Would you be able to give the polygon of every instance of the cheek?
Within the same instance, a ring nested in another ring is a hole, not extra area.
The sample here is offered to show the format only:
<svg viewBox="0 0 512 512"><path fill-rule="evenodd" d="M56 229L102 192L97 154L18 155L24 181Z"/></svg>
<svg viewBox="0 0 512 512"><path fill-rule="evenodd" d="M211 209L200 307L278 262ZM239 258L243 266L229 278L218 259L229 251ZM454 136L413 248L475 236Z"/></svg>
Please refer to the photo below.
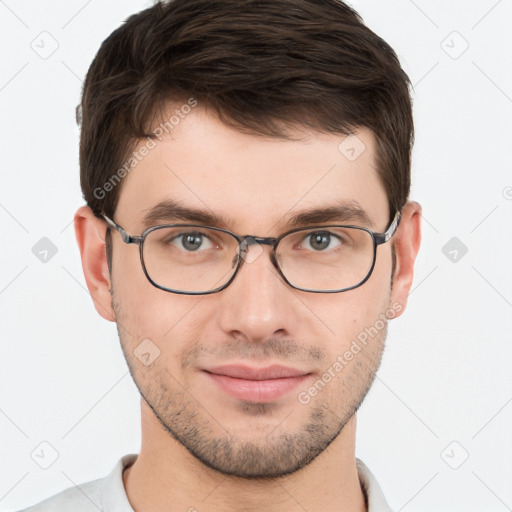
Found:
<svg viewBox="0 0 512 512"><path fill-rule="evenodd" d="M143 281L136 277L119 280L113 276L114 294L114 305L121 339L126 352L132 357L140 345L146 343L151 348L151 343L155 345L168 366L180 360L180 355L190 349L191 342L199 338L200 330L205 321L204 315L197 317L199 306L200 297L187 296L169 293L154 287L142 274Z"/></svg>
<svg viewBox="0 0 512 512"><path fill-rule="evenodd" d="M391 242L386 243L386 244L378 246L377 251L374 269L370 278L371 285L381 290L381 294L389 291L391 285L392 267L392 249Z"/></svg>
<svg viewBox="0 0 512 512"><path fill-rule="evenodd" d="M134 246L116 247L113 256L113 269L112 280L115 302L119 311L118 320L125 324L130 338L141 339L154 337L158 338L173 325L173 312L177 309L172 307L171 294L154 287L145 276L140 259L138 247Z"/></svg>
<svg viewBox="0 0 512 512"><path fill-rule="evenodd" d="M135 368L140 366L137 358L149 352L151 357L158 355L151 367L141 368L148 376L151 369L165 368L173 374L178 371L184 354L188 353L195 342L199 338L207 317L201 305L202 296L189 296L170 293L159 289L152 285L145 275L140 260L139 252L136 247L120 247L116 246L113 253L113 270L112 274L113 300L119 334L126 357L132 361Z"/></svg>
<svg viewBox="0 0 512 512"><path fill-rule="evenodd" d="M123 304L131 309L134 304L142 302L139 297L144 295L153 287L146 277L143 270L139 254L139 248L135 245L128 245L121 242L116 244L113 250L112 261L112 280L114 289L116 294L123 299Z"/></svg>
<svg viewBox="0 0 512 512"><path fill-rule="evenodd" d="M381 324L382 314L386 312L389 306L390 294L391 262L389 255L385 254L380 259L378 258L373 272L368 281L358 288L337 294L318 294L313 297L308 296L302 299L314 317L314 322L317 326L316 334L318 341L324 339L332 358L334 353L338 354L346 349L357 336L374 326L377 321Z"/></svg>

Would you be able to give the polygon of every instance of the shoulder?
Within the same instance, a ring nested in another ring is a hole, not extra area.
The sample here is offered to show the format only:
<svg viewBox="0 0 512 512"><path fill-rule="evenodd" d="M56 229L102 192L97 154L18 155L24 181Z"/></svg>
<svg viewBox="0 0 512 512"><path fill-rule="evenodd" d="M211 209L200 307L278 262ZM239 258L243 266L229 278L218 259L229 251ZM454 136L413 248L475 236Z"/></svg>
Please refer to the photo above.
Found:
<svg viewBox="0 0 512 512"><path fill-rule="evenodd" d="M66 489L55 495L46 499L38 504L25 509L19 512L53 512L68 511L85 512L102 510L101 501L101 492L105 479L99 479Z"/></svg>
<svg viewBox="0 0 512 512"><path fill-rule="evenodd" d="M367 508L368 512L392 512L392 510L388 504L381 488L374 475L361 459L356 458L356 464L361 487L365 495L367 502Z"/></svg>
<svg viewBox="0 0 512 512"><path fill-rule="evenodd" d="M39 503L19 511L20 512L89 512L108 511L113 510L122 505L121 509L126 510L132 510L127 499L123 484L122 473L125 467L132 464L138 456L135 454L129 454L120 458L108 476L70 487L51 497L50 497Z"/></svg>

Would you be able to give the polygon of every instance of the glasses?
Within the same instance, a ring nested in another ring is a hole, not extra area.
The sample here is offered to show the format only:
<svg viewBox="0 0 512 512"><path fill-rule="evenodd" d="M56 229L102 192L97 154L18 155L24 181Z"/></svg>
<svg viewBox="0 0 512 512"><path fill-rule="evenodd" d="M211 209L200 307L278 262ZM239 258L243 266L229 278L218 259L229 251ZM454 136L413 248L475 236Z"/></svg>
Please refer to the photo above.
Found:
<svg viewBox="0 0 512 512"><path fill-rule="evenodd" d="M298 290L316 293L338 293L359 287L368 280L375 266L377 246L388 242L395 232L402 217L398 210L385 233L376 233L364 227L348 225L329 225L298 228L287 232L276 238L269 237L241 236L222 228L192 224L171 224L154 226L147 229L139 236L131 236L119 225L102 213L109 227L118 231L126 244L138 244L143 272L151 284L158 288L172 293L194 295L217 293L224 289L232 282L244 261L251 264L263 251L261 244L273 247L269 259L287 284ZM249 246L255 246L250 255Z"/></svg>

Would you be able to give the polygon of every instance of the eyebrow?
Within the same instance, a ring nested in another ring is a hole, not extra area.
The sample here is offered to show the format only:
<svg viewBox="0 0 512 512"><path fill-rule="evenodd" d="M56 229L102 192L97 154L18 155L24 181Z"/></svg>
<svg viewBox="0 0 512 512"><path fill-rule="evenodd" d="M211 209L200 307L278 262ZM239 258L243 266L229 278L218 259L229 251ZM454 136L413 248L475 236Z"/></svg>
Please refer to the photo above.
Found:
<svg viewBox="0 0 512 512"><path fill-rule="evenodd" d="M312 224L340 223L357 222L364 227L375 228L374 224L365 210L360 207L357 201L338 201L337 203L323 207L310 208L284 216L277 224L280 228L287 228L291 229ZM185 206L172 199L162 201L148 209L143 218L144 229L161 224L177 222L195 223L228 229L235 223L234 219L215 213L210 210L201 209Z"/></svg>

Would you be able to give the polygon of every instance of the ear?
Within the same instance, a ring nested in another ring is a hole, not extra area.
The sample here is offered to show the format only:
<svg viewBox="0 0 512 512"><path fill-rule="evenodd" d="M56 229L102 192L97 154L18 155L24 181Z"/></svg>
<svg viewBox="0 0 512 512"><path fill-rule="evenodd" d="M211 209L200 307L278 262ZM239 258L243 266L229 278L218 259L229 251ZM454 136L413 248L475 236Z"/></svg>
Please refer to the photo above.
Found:
<svg viewBox="0 0 512 512"><path fill-rule="evenodd" d="M82 266L87 286L94 303L95 308L102 317L110 321L115 321L115 314L112 307L111 300L111 282L107 264L105 238L107 225L105 221L96 217L88 206L83 206L76 211L74 218L75 235L78 244L81 256Z"/></svg>
<svg viewBox="0 0 512 512"><path fill-rule="evenodd" d="M393 308L396 313L395 317L400 316L405 309L413 279L414 263L420 246L421 238L421 216L422 208L417 202L408 201L402 210L402 215L400 223L394 238L396 257L396 265L390 300L390 307L394 304L401 304L401 309Z"/></svg>

